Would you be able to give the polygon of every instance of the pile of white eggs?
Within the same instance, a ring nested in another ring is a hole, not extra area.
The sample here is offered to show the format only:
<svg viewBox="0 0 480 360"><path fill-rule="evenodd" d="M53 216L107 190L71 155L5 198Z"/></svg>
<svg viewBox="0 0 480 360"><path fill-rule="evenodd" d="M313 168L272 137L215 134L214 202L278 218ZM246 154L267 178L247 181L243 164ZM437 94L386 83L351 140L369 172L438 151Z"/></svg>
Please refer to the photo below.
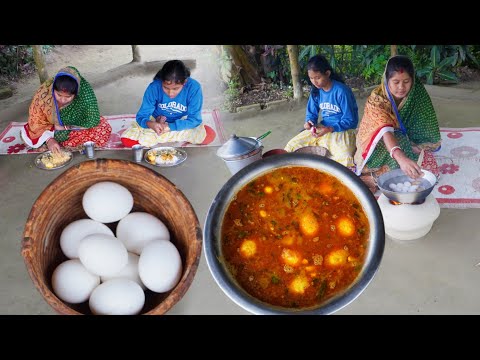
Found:
<svg viewBox="0 0 480 360"><path fill-rule="evenodd" d="M168 229L160 219L145 212L131 212L134 202L133 196L127 188L115 182L103 181L90 186L84 194L82 200L83 209L89 218L77 220L67 225L63 230L60 237L60 246L64 254L70 259L60 264L54 271L52 277L52 287L54 292L61 300L75 305L88 301L89 307L94 315L132 315L139 314L144 306L146 289L159 293L167 292L173 289L180 279L182 272L182 263L180 255L174 244L170 242L170 234ZM117 222L115 233L105 224Z"/></svg>
<svg viewBox="0 0 480 360"><path fill-rule="evenodd" d="M419 184L421 183L417 181L412 182L408 181L404 181L404 182L393 183L389 184L389 188L393 191L398 192L408 193L409 191L410 193L419 192L425 190L425 188Z"/></svg>

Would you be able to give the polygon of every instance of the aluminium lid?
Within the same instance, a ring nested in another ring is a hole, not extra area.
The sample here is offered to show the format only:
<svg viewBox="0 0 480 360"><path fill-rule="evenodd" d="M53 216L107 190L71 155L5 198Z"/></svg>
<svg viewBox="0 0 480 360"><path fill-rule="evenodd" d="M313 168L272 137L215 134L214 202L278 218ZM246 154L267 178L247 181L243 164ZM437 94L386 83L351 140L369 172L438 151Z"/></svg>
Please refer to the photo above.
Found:
<svg viewBox="0 0 480 360"><path fill-rule="evenodd" d="M222 146L217 150L217 156L218 156L226 160L231 160L249 153L257 149L261 146L259 141L254 138L246 137L239 137L235 134L232 134L229 140Z"/></svg>

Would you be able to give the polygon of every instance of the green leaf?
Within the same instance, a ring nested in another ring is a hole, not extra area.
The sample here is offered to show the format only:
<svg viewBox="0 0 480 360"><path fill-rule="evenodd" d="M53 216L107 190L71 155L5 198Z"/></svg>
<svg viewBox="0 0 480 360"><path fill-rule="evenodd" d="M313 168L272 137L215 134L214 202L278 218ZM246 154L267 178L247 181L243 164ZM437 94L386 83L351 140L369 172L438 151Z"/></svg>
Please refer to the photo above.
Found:
<svg viewBox="0 0 480 360"><path fill-rule="evenodd" d="M457 82L458 82L458 78L457 77L453 72L446 70L441 70L443 71L439 71L437 74L441 79L446 80Z"/></svg>
<svg viewBox="0 0 480 360"><path fill-rule="evenodd" d="M427 77L427 83L428 85L432 85L433 83L433 72L430 72Z"/></svg>
<svg viewBox="0 0 480 360"><path fill-rule="evenodd" d="M480 66L479 62L478 61L475 56L474 56L469 52L467 52L468 59L469 57L471 61L478 66Z"/></svg>
<svg viewBox="0 0 480 360"><path fill-rule="evenodd" d="M466 47L462 46L463 45L458 45L458 52L460 56L460 58L462 62L465 61L466 55Z"/></svg>
<svg viewBox="0 0 480 360"><path fill-rule="evenodd" d="M443 68L447 66L451 66L455 64L456 61L455 56L450 56L445 58L439 63L438 68Z"/></svg>
<svg viewBox="0 0 480 360"><path fill-rule="evenodd" d="M440 51L438 46L436 45L434 45L431 50L431 61L432 65L434 68L437 67L440 60Z"/></svg>
<svg viewBox="0 0 480 360"><path fill-rule="evenodd" d="M422 77L433 71L433 68L430 66L425 66L427 67L417 70L417 76Z"/></svg>
<svg viewBox="0 0 480 360"><path fill-rule="evenodd" d="M306 55L310 53L311 49L314 46L312 45L307 45L309 46L305 46L301 51L299 55L299 59L301 59L306 56Z"/></svg>
<svg viewBox="0 0 480 360"><path fill-rule="evenodd" d="M453 64L457 63L457 60L460 64L459 56L458 58L458 53L455 53L453 56L454 60Z"/></svg>

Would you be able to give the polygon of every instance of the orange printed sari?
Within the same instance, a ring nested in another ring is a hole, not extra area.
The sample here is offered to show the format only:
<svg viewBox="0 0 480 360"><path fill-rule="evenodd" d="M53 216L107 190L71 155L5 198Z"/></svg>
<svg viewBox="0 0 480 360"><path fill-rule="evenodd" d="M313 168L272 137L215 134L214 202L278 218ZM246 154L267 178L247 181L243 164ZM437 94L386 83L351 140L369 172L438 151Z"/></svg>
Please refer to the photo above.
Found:
<svg viewBox="0 0 480 360"><path fill-rule="evenodd" d="M96 97L91 86L80 74L76 68L70 66L60 70L54 77L44 82L36 92L29 108L29 116L27 124L22 128L21 133L24 142L31 147L37 148L43 145L48 139L53 137L64 147L77 148L87 141L94 141L97 147L102 147L107 143L111 133L111 127L105 119L101 118ZM78 91L73 101L64 108L59 109L53 91L53 84L56 77L62 75L69 75L78 82ZM60 126L66 130L54 130Z"/></svg>

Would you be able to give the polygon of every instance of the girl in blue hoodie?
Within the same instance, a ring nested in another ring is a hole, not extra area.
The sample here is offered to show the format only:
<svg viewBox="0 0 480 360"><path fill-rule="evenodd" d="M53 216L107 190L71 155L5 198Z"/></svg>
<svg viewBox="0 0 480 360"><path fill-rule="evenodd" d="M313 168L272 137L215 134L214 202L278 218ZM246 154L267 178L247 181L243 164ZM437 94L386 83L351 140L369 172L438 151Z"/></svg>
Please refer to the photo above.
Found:
<svg viewBox="0 0 480 360"><path fill-rule="evenodd" d="M315 54L308 62L307 66L308 76L312 84L312 88L308 102L304 122L304 130L287 143L285 150L291 152L306 146L322 146L328 150L330 158L348 167L354 167L353 159L356 148L356 140L355 133L358 123L358 107L353 92L334 71L324 56Z"/></svg>
<svg viewBox="0 0 480 360"><path fill-rule="evenodd" d="M171 60L166 62L162 68L155 76L153 80L148 86L144 94L142 104L136 115L136 122L122 134L122 141L124 145L130 147L136 144L140 144L149 147L159 143L172 142L188 142L196 144L202 143L206 136L206 130L202 123L202 111L203 97L200 83L194 79L190 77L190 71L181 60Z"/></svg>

